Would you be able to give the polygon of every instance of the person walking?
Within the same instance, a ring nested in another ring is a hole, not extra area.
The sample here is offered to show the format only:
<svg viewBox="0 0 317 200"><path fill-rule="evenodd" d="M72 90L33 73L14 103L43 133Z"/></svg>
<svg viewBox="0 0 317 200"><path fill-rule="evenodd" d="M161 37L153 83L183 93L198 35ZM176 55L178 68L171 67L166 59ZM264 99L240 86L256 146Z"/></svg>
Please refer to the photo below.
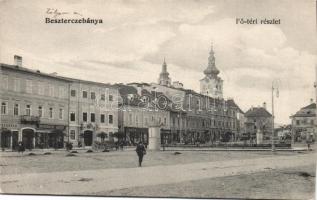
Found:
<svg viewBox="0 0 317 200"><path fill-rule="evenodd" d="M18 144L18 149L19 155L21 152L23 156L23 152L25 151L25 148L23 142L20 141Z"/></svg>
<svg viewBox="0 0 317 200"><path fill-rule="evenodd" d="M308 150L309 152L311 150L312 136L313 135L308 134L306 141Z"/></svg>
<svg viewBox="0 0 317 200"><path fill-rule="evenodd" d="M139 167L143 166L142 165L143 157L146 153L146 150L144 144L140 141L137 146L136 148L136 152L138 156L139 160Z"/></svg>

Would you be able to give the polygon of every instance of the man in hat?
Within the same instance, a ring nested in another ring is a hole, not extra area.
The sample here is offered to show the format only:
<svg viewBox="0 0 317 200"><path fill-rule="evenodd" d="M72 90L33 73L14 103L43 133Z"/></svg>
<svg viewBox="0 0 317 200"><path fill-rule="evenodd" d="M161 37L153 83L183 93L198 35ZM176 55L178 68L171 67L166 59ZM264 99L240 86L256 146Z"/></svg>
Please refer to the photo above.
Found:
<svg viewBox="0 0 317 200"><path fill-rule="evenodd" d="M138 156L139 160L139 167L143 166L142 165L143 157L146 153L146 150L144 144L140 141L137 146L136 148L136 152Z"/></svg>

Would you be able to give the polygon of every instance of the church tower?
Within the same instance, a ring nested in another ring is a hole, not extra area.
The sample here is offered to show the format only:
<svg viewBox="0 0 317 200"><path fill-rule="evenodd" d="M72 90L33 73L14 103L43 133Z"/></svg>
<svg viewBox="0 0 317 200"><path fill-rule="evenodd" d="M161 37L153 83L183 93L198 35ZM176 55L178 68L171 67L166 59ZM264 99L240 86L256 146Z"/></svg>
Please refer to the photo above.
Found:
<svg viewBox="0 0 317 200"><path fill-rule="evenodd" d="M160 74L158 82L159 85L168 86L168 87L171 86L171 78L169 78L169 73L167 71L167 65L165 61L165 57L164 60L162 67L162 72Z"/></svg>
<svg viewBox="0 0 317 200"><path fill-rule="evenodd" d="M215 98L223 98L223 80L217 75L221 72L216 68L215 62L215 58L213 48L213 46L211 46L211 48L208 59L208 65L206 69L204 71L205 76L204 78L200 80L200 90L201 94L209 96Z"/></svg>

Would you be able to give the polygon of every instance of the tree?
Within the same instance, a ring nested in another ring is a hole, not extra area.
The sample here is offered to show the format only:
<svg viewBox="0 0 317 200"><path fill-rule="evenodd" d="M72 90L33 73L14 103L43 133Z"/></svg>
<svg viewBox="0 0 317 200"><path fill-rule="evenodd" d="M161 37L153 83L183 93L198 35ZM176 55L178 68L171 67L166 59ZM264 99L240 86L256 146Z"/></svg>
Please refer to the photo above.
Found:
<svg viewBox="0 0 317 200"><path fill-rule="evenodd" d="M97 134L97 137L100 137L102 142L105 140L106 137L107 139L108 135L108 134L104 132L101 132Z"/></svg>
<svg viewBox="0 0 317 200"><path fill-rule="evenodd" d="M122 132L115 132L113 135L113 137L115 137L119 140L117 141L122 141L124 137L125 134Z"/></svg>

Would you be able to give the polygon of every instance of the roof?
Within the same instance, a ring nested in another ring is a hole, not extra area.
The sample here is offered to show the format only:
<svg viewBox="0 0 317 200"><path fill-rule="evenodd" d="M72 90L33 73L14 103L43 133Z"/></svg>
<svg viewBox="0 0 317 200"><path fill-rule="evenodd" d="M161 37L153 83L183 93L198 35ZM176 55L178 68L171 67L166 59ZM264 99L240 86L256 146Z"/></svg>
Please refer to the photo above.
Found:
<svg viewBox="0 0 317 200"><path fill-rule="evenodd" d="M311 110L315 110L316 108L316 103L312 103L302 108L298 111L297 110L296 114L290 116L291 118L294 117L314 117L316 116L315 111L311 111Z"/></svg>
<svg viewBox="0 0 317 200"><path fill-rule="evenodd" d="M316 109L316 103L311 103L311 104L300 109Z"/></svg>
<svg viewBox="0 0 317 200"><path fill-rule="evenodd" d="M38 70L32 70L28 68L24 67L22 67L15 65L11 65L0 63L1 68L4 68L16 71L24 72L36 75L43 76L55 79L57 79L69 82L70 80L66 79L68 78L57 76L52 74L46 73L44 73Z"/></svg>
<svg viewBox="0 0 317 200"><path fill-rule="evenodd" d="M236 107L239 111L239 112L244 114L244 113L241 109L235 102L233 99L228 99L227 101L227 105L230 107Z"/></svg>
<svg viewBox="0 0 317 200"><path fill-rule="evenodd" d="M113 85L109 83L96 82L92 81L79 79L66 77L62 76L55 76L58 77L63 78L72 82L80 82L90 84L102 86L111 87L116 88L116 85Z"/></svg>
<svg viewBox="0 0 317 200"><path fill-rule="evenodd" d="M68 82L82 82L97 85L105 86L110 87L114 87L114 86L108 83L104 83L91 81L79 79L71 78L57 75L56 73L51 74L47 73L44 73L39 70L33 70L25 67L21 67L16 65L11 65L0 63L1 68L5 68L10 69L15 71L19 71L33 74L51 78L61 80Z"/></svg>
<svg viewBox="0 0 317 200"><path fill-rule="evenodd" d="M250 109L245 113L246 118L247 117L272 117L271 113L268 112L265 108L261 107L255 107Z"/></svg>

